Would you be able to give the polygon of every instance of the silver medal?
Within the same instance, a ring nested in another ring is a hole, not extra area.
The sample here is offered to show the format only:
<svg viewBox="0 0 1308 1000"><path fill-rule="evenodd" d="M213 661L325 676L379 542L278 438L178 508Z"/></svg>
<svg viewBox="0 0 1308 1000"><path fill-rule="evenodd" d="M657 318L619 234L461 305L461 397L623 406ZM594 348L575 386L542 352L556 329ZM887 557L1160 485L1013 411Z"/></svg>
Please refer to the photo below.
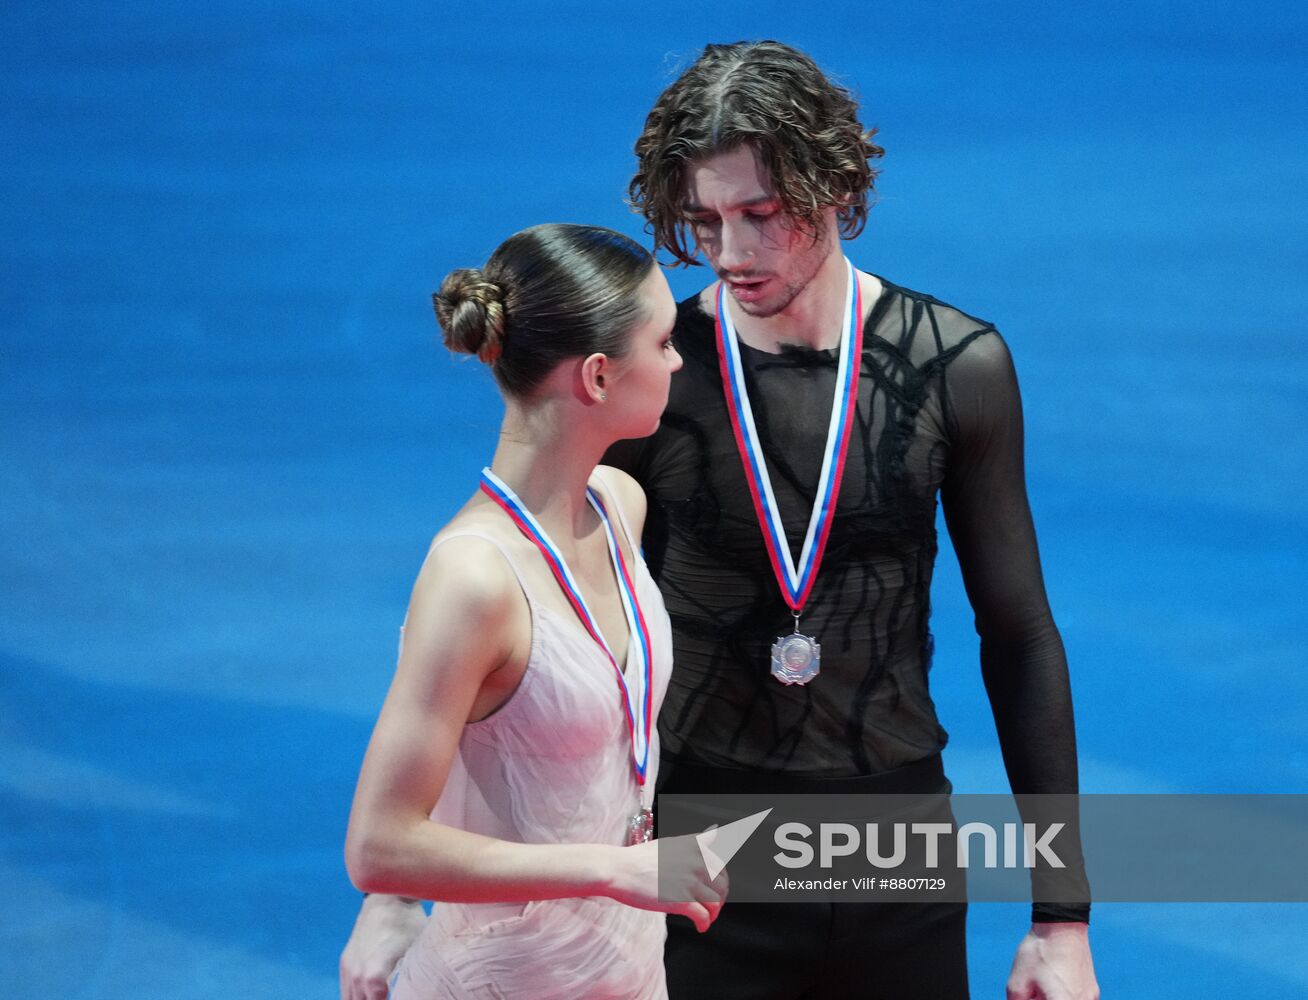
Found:
<svg viewBox="0 0 1308 1000"><path fill-rule="evenodd" d="M779 638L773 644L771 654L771 674L782 683L787 685L808 684L820 671L820 643L814 638L796 632Z"/></svg>
<svg viewBox="0 0 1308 1000"><path fill-rule="evenodd" d="M628 818L626 846L631 846L648 842L653 838L653 816L651 810L642 807L637 813Z"/></svg>

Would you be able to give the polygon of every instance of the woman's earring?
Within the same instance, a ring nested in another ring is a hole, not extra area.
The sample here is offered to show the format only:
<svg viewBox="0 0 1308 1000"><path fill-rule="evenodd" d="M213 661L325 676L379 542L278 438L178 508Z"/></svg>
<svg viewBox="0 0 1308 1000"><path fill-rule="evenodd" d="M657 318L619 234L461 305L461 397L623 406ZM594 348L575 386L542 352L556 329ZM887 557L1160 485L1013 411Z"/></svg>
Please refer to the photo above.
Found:
<svg viewBox="0 0 1308 1000"><path fill-rule="evenodd" d="M607 393L601 392L600 395L600 399L602 402L607 400Z"/></svg>

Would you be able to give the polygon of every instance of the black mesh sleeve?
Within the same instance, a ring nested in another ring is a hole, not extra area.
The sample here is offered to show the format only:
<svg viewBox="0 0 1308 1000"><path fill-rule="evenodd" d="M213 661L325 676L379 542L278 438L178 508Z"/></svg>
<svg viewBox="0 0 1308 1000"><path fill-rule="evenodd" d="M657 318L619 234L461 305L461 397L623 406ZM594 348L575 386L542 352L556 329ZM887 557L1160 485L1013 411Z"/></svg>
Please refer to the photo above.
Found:
<svg viewBox="0 0 1308 1000"><path fill-rule="evenodd" d="M998 334L989 334L974 341L946 371L946 421L952 436L951 455L941 494L945 518L959 561L981 643L981 668L1013 794L1077 793L1078 787L1076 744L1069 676L1063 645L1048 604L1025 484L1022 410L1017 379L1007 347ZM1088 885L1085 905L1034 904L1034 921L1086 921L1089 915ZM1077 861L1080 866L1079 834L1072 816Z"/></svg>

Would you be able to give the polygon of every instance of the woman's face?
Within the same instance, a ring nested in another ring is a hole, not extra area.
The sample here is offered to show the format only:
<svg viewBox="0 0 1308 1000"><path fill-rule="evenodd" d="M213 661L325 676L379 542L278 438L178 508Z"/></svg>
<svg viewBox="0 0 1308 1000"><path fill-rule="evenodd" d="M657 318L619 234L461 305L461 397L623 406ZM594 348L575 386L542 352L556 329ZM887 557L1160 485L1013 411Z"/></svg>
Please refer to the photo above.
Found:
<svg viewBox="0 0 1308 1000"><path fill-rule="evenodd" d="M682 366L682 360L672 343L671 336L677 313L675 302L661 269L655 265L638 290L644 320L629 333L628 350L618 363L606 387L608 408L617 425L618 439L647 437L656 430L667 403L671 375Z"/></svg>

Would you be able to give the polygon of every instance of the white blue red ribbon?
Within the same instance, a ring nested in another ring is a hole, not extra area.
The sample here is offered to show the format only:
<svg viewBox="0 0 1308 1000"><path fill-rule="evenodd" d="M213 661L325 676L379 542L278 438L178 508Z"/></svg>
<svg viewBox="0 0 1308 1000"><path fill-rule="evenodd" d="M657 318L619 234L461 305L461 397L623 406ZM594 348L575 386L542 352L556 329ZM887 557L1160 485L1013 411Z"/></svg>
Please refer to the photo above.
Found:
<svg viewBox="0 0 1308 1000"><path fill-rule="evenodd" d="M587 499L600 518L606 537L630 634L636 640L631 646L631 654L639 658L632 671L634 684L629 685L621 664L605 639L562 555L543 528L512 489L487 467L482 473L480 487L510 518L519 529L541 552L565 596L586 630L606 654L614 669L632 742L632 760L638 784L644 785L648 764L652 717L652 649L648 627L639 604L633 579L620 548L609 516L602 500L595 490L587 487Z"/></svg>
<svg viewBox="0 0 1308 1000"><path fill-rule="evenodd" d="M799 614L813 588L824 553L844 471L847 447L855 413L863 343L861 293L854 266L847 259L848 282L836 382L825 450L814 505L798 563L793 560L771 484L747 392L736 334L727 305L725 284L719 286L716 302L716 330L721 374L733 431L772 567L782 594L794 614Z"/></svg>

